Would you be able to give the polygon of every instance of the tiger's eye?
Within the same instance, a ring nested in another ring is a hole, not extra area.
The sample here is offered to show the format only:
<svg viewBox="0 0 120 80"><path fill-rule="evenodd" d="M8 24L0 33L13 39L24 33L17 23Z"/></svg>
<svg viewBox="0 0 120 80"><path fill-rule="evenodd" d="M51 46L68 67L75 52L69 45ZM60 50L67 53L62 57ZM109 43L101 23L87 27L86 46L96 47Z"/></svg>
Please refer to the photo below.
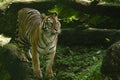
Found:
<svg viewBox="0 0 120 80"><path fill-rule="evenodd" d="M53 20L49 18L48 17L48 22L53 23Z"/></svg>

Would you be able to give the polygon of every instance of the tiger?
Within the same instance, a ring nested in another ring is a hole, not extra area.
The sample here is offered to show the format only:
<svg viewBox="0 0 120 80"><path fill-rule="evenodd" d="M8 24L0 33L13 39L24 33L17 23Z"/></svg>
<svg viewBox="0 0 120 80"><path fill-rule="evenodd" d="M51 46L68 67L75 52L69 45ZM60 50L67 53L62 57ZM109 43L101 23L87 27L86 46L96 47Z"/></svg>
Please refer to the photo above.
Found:
<svg viewBox="0 0 120 80"><path fill-rule="evenodd" d="M43 77L42 72L40 66L40 56L45 55L49 56L48 57L48 60L46 62L46 74L48 77L52 77L54 76L52 68L53 65L56 52L56 49L58 40L58 36L61 32L61 24L59 20L57 15L55 14L49 15L41 14L38 10L30 8L23 8L18 11L18 44L20 48L22 50L21 48L25 48L23 50L24 50L28 51L26 52L29 57L32 58L33 73L35 77L41 78ZM31 54L28 54L29 53Z"/></svg>

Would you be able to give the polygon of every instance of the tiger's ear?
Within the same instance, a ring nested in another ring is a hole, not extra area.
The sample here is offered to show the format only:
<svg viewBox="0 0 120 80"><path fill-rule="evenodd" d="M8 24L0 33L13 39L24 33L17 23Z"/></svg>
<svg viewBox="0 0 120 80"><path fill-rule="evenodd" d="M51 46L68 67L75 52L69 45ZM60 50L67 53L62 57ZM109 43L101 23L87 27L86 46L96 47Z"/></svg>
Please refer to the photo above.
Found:
<svg viewBox="0 0 120 80"><path fill-rule="evenodd" d="M41 15L42 20L43 19L44 19L46 15L43 13Z"/></svg>
<svg viewBox="0 0 120 80"><path fill-rule="evenodd" d="M53 13L52 15L56 17L57 15L57 13Z"/></svg>

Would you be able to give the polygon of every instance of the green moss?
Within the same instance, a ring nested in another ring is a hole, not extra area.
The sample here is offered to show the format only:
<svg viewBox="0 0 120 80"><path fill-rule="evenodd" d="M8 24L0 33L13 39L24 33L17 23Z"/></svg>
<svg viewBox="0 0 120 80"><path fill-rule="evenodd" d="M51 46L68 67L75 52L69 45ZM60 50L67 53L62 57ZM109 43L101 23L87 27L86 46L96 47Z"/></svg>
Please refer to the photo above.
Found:
<svg viewBox="0 0 120 80"><path fill-rule="evenodd" d="M4 68L0 63L0 80L10 80L10 76L8 72L4 69Z"/></svg>

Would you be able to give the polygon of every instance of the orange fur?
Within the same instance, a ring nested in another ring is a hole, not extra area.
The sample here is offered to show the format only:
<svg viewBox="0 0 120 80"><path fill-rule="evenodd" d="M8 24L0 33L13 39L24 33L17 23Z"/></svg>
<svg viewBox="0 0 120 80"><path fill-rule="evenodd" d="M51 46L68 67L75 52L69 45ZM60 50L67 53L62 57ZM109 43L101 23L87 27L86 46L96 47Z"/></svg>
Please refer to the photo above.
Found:
<svg viewBox="0 0 120 80"><path fill-rule="evenodd" d="M37 10L28 8L23 8L25 9L21 9L18 13L19 32L18 36L18 40L23 43L26 43L27 40L31 46L32 54L32 62L34 73L35 76L41 78L42 78L42 72L40 68L40 63L39 56L43 55L47 55L49 56L49 60L47 62L46 70L46 74L50 77L54 76L53 75L53 71L52 68L54 61L54 59L56 51L57 42L58 38L58 34L59 34L61 30L60 31L60 26L61 26L59 21L58 20L57 16L49 15L51 16L45 16L44 19L41 19L40 14ZM32 26L29 25L31 24ZM44 29L42 28L45 27ZM26 20L23 20L24 19Z"/></svg>

